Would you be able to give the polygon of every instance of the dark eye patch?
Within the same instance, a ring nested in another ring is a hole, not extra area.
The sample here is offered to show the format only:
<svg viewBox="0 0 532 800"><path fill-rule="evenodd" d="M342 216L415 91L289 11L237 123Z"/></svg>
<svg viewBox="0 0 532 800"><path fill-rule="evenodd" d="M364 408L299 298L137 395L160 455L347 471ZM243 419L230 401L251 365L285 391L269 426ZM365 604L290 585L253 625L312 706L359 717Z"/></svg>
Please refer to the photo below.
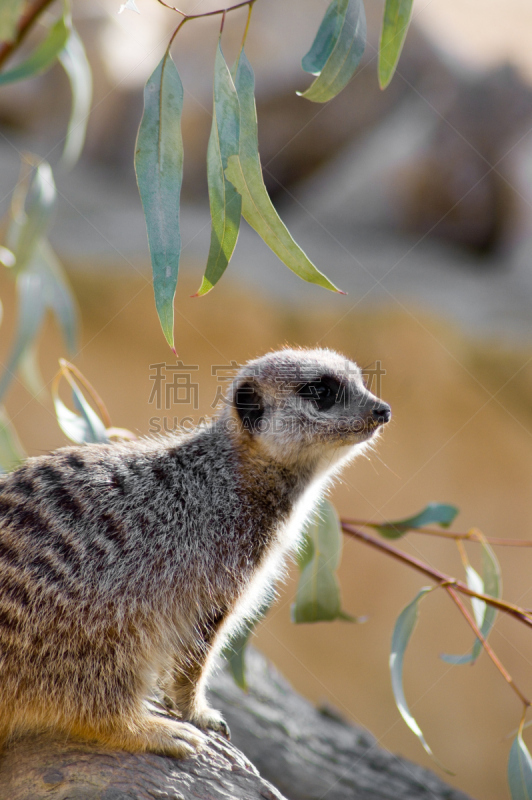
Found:
<svg viewBox="0 0 532 800"><path fill-rule="evenodd" d="M297 388L296 393L308 401L313 401L319 411L325 411L330 409L334 405L341 390L341 385L337 380L329 376L322 376L321 378L300 384Z"/></svg>

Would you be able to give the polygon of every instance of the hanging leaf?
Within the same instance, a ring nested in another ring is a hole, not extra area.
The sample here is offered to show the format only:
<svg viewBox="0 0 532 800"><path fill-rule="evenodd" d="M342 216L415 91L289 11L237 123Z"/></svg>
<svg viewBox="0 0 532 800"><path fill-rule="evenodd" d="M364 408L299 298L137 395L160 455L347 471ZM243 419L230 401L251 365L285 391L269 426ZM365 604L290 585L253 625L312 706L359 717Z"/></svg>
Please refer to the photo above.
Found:
<svg viewBox="0 0 532 800"><path fill-rule="evenodd" d="M15 430L8 418L4 408L0 406L0 472L6 472L11 470L18 466L25 461L26 455L19 440Z"/></svg>
<svg viewBox="0 0 532 800"><path fill-rule="evenodd" d="M346 0L332 0L327 9L324 16L310 50L307 53L302 60L302 67L306 72L316 76L320 74L331 54L339 38L345 18L341 11L348 6Z"/></svg>
<svg viewBox="0 0 532 800"><path fill-rule="evenodd" d="M35 268L42 275L45 306L52 311L56 319L68 350L72 354L77 350L78 342L78 315L76 301L58 258L47 240L43 240L38 250Z"/></svg>
<svg viewBox="0 0 532 800"><path fill-rule="evenodd" d="M381 89L386 88L394 75L407 33L412 11L413 0L386 0L379 50L378 77Z"/></svg>
<svg viewBox="0 0 532 800"><path fill-rule="evenodd" d="M414 516L405 519L387 523L380 525L374 525L368 526L374 528L384 537L390 539L396 539L401 537L410 530L412 530L432 524L437 524L445 528L450 526L459 512L459 509L454 506L446 504L430 503L420 512Z"/></svg>
<svg viewBox="0 0 532 800"><path fill-rule="evenodd" d="M54 62L67 43L70 31L67 26L65 18L61 17L49 30L48 34L44 41L37 47L25 61L10 70L0 73L0 85L6 84L35 76L41 74L51 67Z"/></svg>
<svg viewBox="0 0 532 800"><path fill-rule="evenodd" d="M87 443L108 442L109 439L105 425L86 400L82 392L71 374L67 364L61 359L61 368L52 385L52 395L58 424L67 437L78 444ZM60 399L58 391L61 377L66 379L72 391L73 401L79 415L69 409Z"/></svg>
<svg viewBox="0 0 532 800"><path fill-rule="evenodd" d="M243 627L236 633L231 636L224 648L222 654L228 664L236 684L245 691L247 690L245 655L245 651L252 632L257 625L264 617L271 606L272 599L265 601L253 617L245 622Z"/></svg>
<svg viewBox="0 0 532 800"><path fill-rule="evenodd" d="M428 744L421 729L410 711L406 701L403 685L403 670L404 654L416 624L418 615L418 605L421 599L436 587L424 587L418 593L412 602L405 607L399 616L393 631L390 658L390 667L392 687L396 704L401 715L407 725L419 739L426 752L435 760L434 754ZM442 767L447 772L449 771Z"/></svg>
<svg viewBox="0 0 532 800"><path fill-rule="evenodd" d="M0 42L10 42L15 39L17 30L17 23L22 12L25 0L4 0L0 5Z"/></svg>
<svg viewBox="0 0 532 800"><path fill-rule="evenodd" d="M0 400L2 399L15 375L20 360L39 332L43 320L45 308L42 287L42 281L39 275L33 272L25 271L17 276L17 298L18 306L15 339L5 368L0 380Z"/></svg>
<svg viewBox="0 0 532 800"><path fill-rule="evenodd" d="M499 564L494 552L487 542L482 541L482 579L478 574L469 564L466 570L467 584L474 591L499 599L502 594L502 585ZM476 598L471 598L472 606L476 624L485 640L487 639L497 616L497 609ZM480 639L476 638L471 652L461 656L442 654L440 658L447 663L458 665L476 662L482 650L482 643Z"/></svg>
<svg viewBox="0 0 532 800"><path fill-rule="evenodd" d="M92 75L83 44L75 29L71 29L70 35L65 47L59 54L58 58L69 79L72 97L72 105L62 160L64 165L71 167L78 161L84 144L92 97Z"/></svg>
<svg viewBox="0 0 532 800"><path fill-rule="evenodd" d="M252 68L243 51L239 60L235 81L241 111L239 155L230 156L225 174L242 197L242 215L286 266L304 280L334 291L340 291L315 266L296 243L279 217L269 197L263 180L258 151L257 121L254 94L254 77Z"/></svg>
<svg viewBox="0 0 532 800"><path fill-rule="evenodd" d="M298 555L298 565L301 573L295 600L291 610L293 621L297 623L328 621L338 619L358 621L341 610L340 590L338 580L335 573L340 563L342 544L342 535L339 520L334 508L328 500L322 498L314 515L305 526L301 548Z"/></svg>
<svg viewBox="0 0 532 800"><path fill-rule="evenodd" d="M144 111L137 139L135 158L135 170L146 221L152 264L155 299L158 316L165 336L170 346L174 348L174 312L173 305L177 282L181 245L179 218L179 207L183 170L183 147L181 131L181 115L183 103L183 87L173 60L167 52L147 82L144 93Z"/></svg>
<svg viewBox="0 0 532 800"><path fill-rule="evenodd" d="M302 61L303 70L318 76L307 90L297 94L315 102L327 102L336 96L352 78L363 56L366 40L366 21L363 0L333 0L327 10L311 48Z"/></svg>
<svg viewBox="0 0 532 800"><path fill-rule="evenodd" d="M238 155L239 149L240 110L237 93L229 70L223 56L219 41L215 61L214 86L213 119L207 154L207 168L211 216L212 222L210 247L205 275L197 295L202 295L210 291L224 273L235 247L239 231L242 201L239 194L224 174L229 156Z"/></svg>
<svg viewBox="0 0 532 800"><path fill-rule="evenodd" d="M21 379L25 386L32 395L38 399L42 398L40 394L45 392L45 383L41 373L38 361L38 353L37 342L34 340L25 351L21 357L18 366L18 371Z"/></svg>
<svg viewBox="0 0 532 800"><path fill-rule="evenodd" d="M512 745L509 756L508 767L508 783L510 790L512 800L532 800L532 758L522 738L520 730Z"/></svg>
<svg viewBox="0 0 532 800"><path fill-rule="evenodd" d="M56 196L56 189L52 171L47 161L41 161L36 167L24 193L15 193L11 208L12 220L8 230L6 240L15 257L14 269L18 273L25 268L33 256L40 242L47 232L50 225L55 206Z"/></svg>

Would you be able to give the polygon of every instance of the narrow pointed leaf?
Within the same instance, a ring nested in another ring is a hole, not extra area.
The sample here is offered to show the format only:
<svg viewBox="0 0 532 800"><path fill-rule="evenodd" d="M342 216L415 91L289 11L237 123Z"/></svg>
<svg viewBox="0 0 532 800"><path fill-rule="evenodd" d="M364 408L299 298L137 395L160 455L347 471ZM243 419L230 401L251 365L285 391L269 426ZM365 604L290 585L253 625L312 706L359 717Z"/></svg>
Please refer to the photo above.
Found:
<svg viewBox="0 0 532 800"><path fill-rule="evenodd" d="M42 380L32 365L31 352L43 321L46 308L52 310L56 318L68 350L74 352L77 346L78 324L77 309L74 297L55 254L47 241L43 239L39 244L29 264L17 277L18 318L14 341L5 370L0 379L0 399L4 396L17 370L22 367L22 377L29 390L34 393L42 388Z"/></svg>
<svg viewBox="0 0 532 800"><path fill-rule="evenodd" d="M491 547L484 541L482 545L482 579L472 567L468 566L466 573L468 586L475 591L500 599L502 592L502 587L499 563ZM487 639L497 616L497 609L476 598L472 598L471 601L476 623L485 640ZM471 652L461 656L444 654L440 657L447 663L459 665L475 662L482 651L482 642L476 638Z"/></svg>
<svg viewBox="0 0 532 800"><path fill-rule="evenodd" d="M422 731L409 709L405 697L403 685L403 665L405 651L416 624L418 615L418 605L421 599L435 587L424 587L418 593L412 602L405 607L398 618L393 632L390 659L390 667L393 693L397 707L406 724L418 738L426 752L434 759L433 752L426 741Z"/></svg>
<svg viewBox="0 0 532 800"><path fill-rule="evenodd" d="M52 171L50 166L46 161L42 161L36 168L30 181L23 205L23 211L14 218L10 226L7 237L15 257L15 271L18 273L24 269L32 258L42 239L46 234L51 222L56 200L56 189ZM17 204L20 198L16 200Z"/></svg>
<svg viewBox="0 0 532 800"><path fill-rule="evenodd" d="M78 343L78 314L76 301L61 264L47 240L43 240L38 250L36 267L43 277L43 289L46 306L53 312L59 326L68 351L72 354L76 351Z"/></svg>
<svg viewBox="0 0 532 800"><path fill-rule="evenodd" d="M22 12L25 0L4 0L4 2L0 2L0 42L10 42L14 40L16 33L18 20Z"/></svg>
<svg viewBox="0 0 532 800"><path fill-rule="evenodd" d="M363 56L366 40L366 21L363 0L333 0L326 13L310 51L304 58L302 62L303 69L318 76L307 90L298 94L315 102L327 102L336 96L352 78Z"/></svg>
<svg viewBox="0 0 532 800"><path fill-rule="evenodd" d="M76 31L72 29L66 45L59 55L59 60L68 77L71 86L72 102L71 112L62 159L63 163L69 167L73 166L79 158L84 144L87 125L92 99L92 75L83 44Z"/></svg>
<svg viewBox="0 0 532 800"><path fill-rule="evenodd" d="M245 658L245 651L250 638L251 634L256 626L264 617L271 606L273 600L267 599L260 607L254 616L245 622L241 630L232 635L222 651L222 654L228 664L236 684L245 691L247 688Z"/></svg>
<svg viewBox="0 0 532 800"><path fill-rule="evenodd" d="M420 528L432 524L437 524L445 528L450 526L459 512L457 508L451 505L443 504L431 503L419 513L411 517L381 525L372 525L384 538L395 539L399 538L410 530Z"/></svg>
<svg viewBox="0 0 532 800"><path fill-rule="evenodd" d="M215 61L213 119L207 154L207 166L210 206L212 223L210 249L205 274L198 295L202 295L210 291L224 273L234 250L238 237L241 214L241 196L224 174L230 155L239 155L240 108L237 93L219 43Z"/></svg>
<svg viewBox="0 0 532 800"><path fill-rule="evenodd" d="M83 441L87 443L108 442L109 440L104 424L98 415L92 408L85 399L83 394L74 383L72 387L74 405L80 413L85 426L85 435Z"/></svg>
<svg viewBox="0 0 532 800"><path fill-rule="evenodd" d="M70 410L61 400L57 392L57 385L53 388L52 393L55 411L59 426L66 436L77 444L103 442L109 441L104 424L96 413L84 398L83 394L71 378L70 385L72 390L74 404L80 413L78 414Z"/></svg>
<svg viewBox="0 0 532 800"><path fill-rule="evenodd" d="M304 280L334 291L340 291L315 266L293 239L278 215L268 195L263 179L258 150L257 121L254 94L254 80L253 71L244 53L242 53L239 60L235 81L241 111L239 155L230 156L225 174L242 197L242 215L286 266Z"/></svg>
<svg viewBox="0 0 532 800"><path fill-rule="evenodd" d="M484 592L484 582L478 573L469 564L466 570L467 584L470 589L478 593L483 594ZM476 598L471 598L471 604L473 609L473 613L477 627L481 628L483 623L486 610L486 603Z"/></svg>
<svg viewBox="0 0 532 800"><path fill-rule="evenodd" d="M35 397L39 399L45 391L45 384L39 367L37 341L34 340L21 357L18 366L18 370L20 378L29 392Z"/></svg>
<svg viewBox="0 0 532 800"><path fill-rule="evenodd" d="M174 346L174 315L173 304L177 282L181 245L179 218L179 207L183 170L183 147L181 131L181 117L183 102L183 89L179 74L170 56L167 52L147 82L144 93L144 112L137 139L135 159L136 176L145 214L152 265L155 299L157 311L164 334L170 346Z"/></svg>
<svg viewBox="0 0 532 800"><path fill-rule="evenodd" d="M508 764L508 783L510 790L512 800L532 800L532 758L522 738L521 733L519 733L513 743L510 752Z"/></svg>
<svg viewBox="0 0 532 800"><path fill-rule="evenodd" d="M47 70L54 62L65 46L69 36L69 29L63 16L50 28L48 34L45 39L31 54L24 62L9 70L0 73L0 85L2 85L24 79L41 74Z"/></svg>
<svg viewBox="0 0 532 800"><path fill-rule="evenodd" d="M292 620L297 623L327 621L338 619L357 621L356 618L351 618L341 610L340 590L338 580L335 573L339 565L342 547L342 534L337 514L331 503L323 498L315 513L305 526L301 548L298 555L298 565L301 573L294 604L292 608Z"/></svg>
<svg viewBox="0 0 532 800"><path fill-rule="evenodd" d="M24 271L17 278L17 299L18 307L15 337L7 363L0 380L0 400L4 396L16 372L20 360L37 335L43 321L45 306L43 295L42 278L35 272Z"/></svg>
<svg viewBox="0 0 532 800"><path fill-rule="evenodd" d="M413 0L386 0L379 50L378 77L381 89L386 88L394 75L407 33L412 11Z"/></svg>
<svg viewBox="0 0 532 800"><path fill-rule="evenodd" d="M330 56L337 42L342 29L344 18L342 11L344 6L347 7L345 0L332 0L327 9L311 47L302 60L302 68L307 72L315 76L319 75Z"/></svg>
<svg viewBox="0 0 532 800"><path fill-rule="evenodd" d="M7 472L13 469L25 461L26 455L16 433L14 428L8 418L4 408L0 406L0 472Z"/></svg>

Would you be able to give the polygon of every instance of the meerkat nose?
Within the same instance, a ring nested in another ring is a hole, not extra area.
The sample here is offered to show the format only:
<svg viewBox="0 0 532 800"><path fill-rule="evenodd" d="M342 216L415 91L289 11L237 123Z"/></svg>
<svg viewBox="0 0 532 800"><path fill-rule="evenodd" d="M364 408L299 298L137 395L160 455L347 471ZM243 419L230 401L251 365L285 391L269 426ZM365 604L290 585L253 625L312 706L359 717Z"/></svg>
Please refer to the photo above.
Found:
<svg viewBox="0 0 532 800"><path fill-rule="evenodd" d="M382 404L372 409L372 415L379 424L383 424L388 422L391 418L391 409L389 405L383 402Z"/></svg>

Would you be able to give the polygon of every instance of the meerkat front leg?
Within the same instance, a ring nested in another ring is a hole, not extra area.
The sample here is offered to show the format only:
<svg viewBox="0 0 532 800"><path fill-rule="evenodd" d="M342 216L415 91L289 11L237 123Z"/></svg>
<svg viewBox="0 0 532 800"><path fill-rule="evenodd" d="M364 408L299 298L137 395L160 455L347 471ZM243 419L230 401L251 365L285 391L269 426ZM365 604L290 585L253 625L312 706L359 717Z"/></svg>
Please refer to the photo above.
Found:
<svg viewBox="0 0 532 800"><path fill-rule="evenodd" d="M205 685L208 674L217 649L214 645L225 616L225 612L217 611L212 613L203 621L196 626L196 635L199 633L193 646L187 650L186 656L181 655L175 659L171 685L165 689L172 705L179 711L183 718L191 722L201 729L217 731L230 740L230 729L220 712L210 707L205 696Z"/></svg>

